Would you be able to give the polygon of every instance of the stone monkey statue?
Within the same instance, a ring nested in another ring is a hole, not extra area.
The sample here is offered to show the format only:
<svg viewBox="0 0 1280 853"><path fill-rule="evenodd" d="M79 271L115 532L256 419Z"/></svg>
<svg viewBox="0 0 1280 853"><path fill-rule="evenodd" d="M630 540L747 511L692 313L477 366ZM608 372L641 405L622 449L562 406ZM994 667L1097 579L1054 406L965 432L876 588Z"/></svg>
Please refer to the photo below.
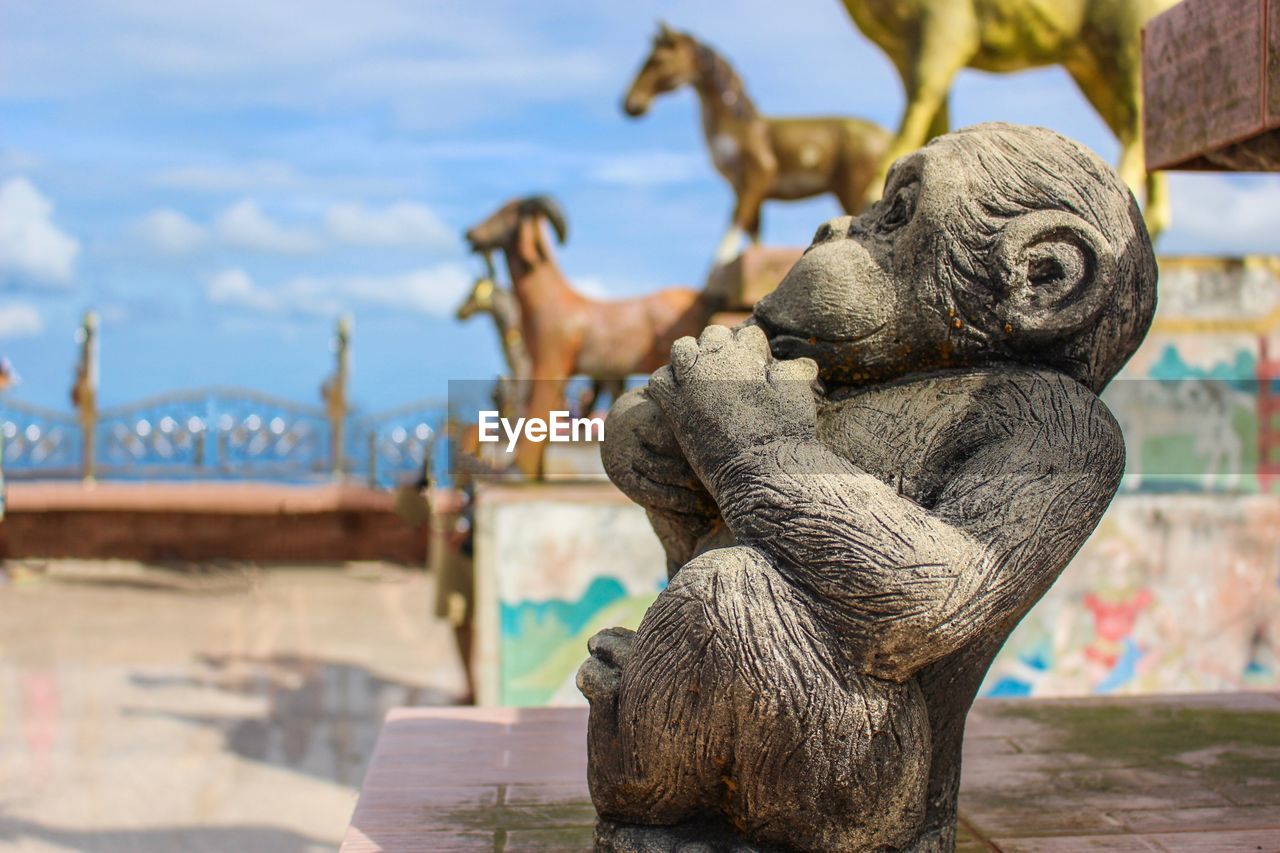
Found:
<svg viewBox="0 0 1280 853"><path fill-rule="evenodd" d="M607 422L604 462L613 481L648 510L674 574L635 632L612 628L595 635L577 681L590 702L589 783L598 812L597 849L624 851L713 850L948 850L954 847L963 721L986 671L1011 629L1045 592L1098 523L1121 481L1125 451L1119 427L1097 395L1140 344L1155 309L1156 264L1138 205L1116 174L1090 151L1048 130L990 123L946 135L894 164L881 201L858 218L840 217L821 226L805 255L738 331L715 327L674 344L671 363L617 403Z"/></svg>

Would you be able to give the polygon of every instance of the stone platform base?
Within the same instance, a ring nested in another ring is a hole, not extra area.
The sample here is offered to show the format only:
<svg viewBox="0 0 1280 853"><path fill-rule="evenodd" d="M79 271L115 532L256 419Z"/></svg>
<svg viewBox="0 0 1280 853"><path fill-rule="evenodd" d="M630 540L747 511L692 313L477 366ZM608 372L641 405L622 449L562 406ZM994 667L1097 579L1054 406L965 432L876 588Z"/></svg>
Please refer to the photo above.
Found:
<svg viewBox="0 0 1280 853"><path fill-rule="evenodd" d="M1234 693L1117 699L1039 700L979 700L968 720L960 810L958 851L1243 851L1269 853L1280 851L1280 693ZM585 709L405 709L394 709L387 717L342 849L343 853L442 851L591 850L595 816L586 786Z"/></svg>

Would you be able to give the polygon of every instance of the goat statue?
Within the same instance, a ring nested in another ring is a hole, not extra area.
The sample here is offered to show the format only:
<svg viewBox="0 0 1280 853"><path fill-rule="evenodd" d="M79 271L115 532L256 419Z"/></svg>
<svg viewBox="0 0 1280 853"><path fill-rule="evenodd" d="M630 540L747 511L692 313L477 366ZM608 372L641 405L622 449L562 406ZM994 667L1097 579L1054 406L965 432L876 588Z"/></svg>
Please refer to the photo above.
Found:
<svg viewBox="0 0 1280 853"><path fill-rule="evenodd" d="M704 292L685 287L667 288L644 296L617 300L594 300L576 291L555 261L544 225L549 223L561 245L567 237L567 220L559 204L547 195L536 195L509 201L465 233L465 238L475 253L501 252L505 258L520 316L520 330L529 355L531 386L521 415L546 419L551 411L564 408L566 384L572 375L586 375L600 388L620 389L629 375L650 373L666 362L673 342L684 336L697 334L707 325L715 301ZM542 444L523 441L516 447L515 462L520 471L532 479L541 476ZM584 406L588 411L594 407L594 399Z"/></svg>

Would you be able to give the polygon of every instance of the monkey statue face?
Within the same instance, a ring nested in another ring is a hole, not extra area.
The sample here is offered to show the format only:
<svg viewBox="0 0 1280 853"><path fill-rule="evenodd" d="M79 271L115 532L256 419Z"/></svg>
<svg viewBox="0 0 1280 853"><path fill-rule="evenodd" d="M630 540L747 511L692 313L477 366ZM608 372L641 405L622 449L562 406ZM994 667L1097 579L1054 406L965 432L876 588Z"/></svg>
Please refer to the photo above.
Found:
<svg viewBox="0 0 1280 853"><path fill-rule="evenodd" d="M1075 159L1064 177L1036 167L1037 150L1026 150L1025 130L993 123L945 136L897 162L887 178L883 199L858 217L838 217L820 226L810 247L773 292L757 303L752 318L765 330L776 358L814 358L824 383L858 385L930 369L970 366L996 360L1034 362L1064 370L1094 388L1100 388L1140 341L1154 309L1154 257L1131 195L1092 153L1071 143ZM1097 321L1109 304L1118 318L1110 341L1098 337Z"/></svg>

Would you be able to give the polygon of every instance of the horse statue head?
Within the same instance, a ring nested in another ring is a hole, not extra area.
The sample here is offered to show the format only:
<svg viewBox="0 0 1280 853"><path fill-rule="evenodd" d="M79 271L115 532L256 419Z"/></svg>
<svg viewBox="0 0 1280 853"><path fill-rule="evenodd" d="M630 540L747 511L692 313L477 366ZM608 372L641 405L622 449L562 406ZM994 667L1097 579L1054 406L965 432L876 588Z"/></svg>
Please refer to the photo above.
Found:
<svg viewBox="0 0 1280 853"><path fill-rule="evenodd" d="M664 23L660 22L649 53L624 97L623 108L627 115L635 118L645 114L654 98L695 82L700 74L698 51L700 45L691 35L674 30Z"/></svg>

